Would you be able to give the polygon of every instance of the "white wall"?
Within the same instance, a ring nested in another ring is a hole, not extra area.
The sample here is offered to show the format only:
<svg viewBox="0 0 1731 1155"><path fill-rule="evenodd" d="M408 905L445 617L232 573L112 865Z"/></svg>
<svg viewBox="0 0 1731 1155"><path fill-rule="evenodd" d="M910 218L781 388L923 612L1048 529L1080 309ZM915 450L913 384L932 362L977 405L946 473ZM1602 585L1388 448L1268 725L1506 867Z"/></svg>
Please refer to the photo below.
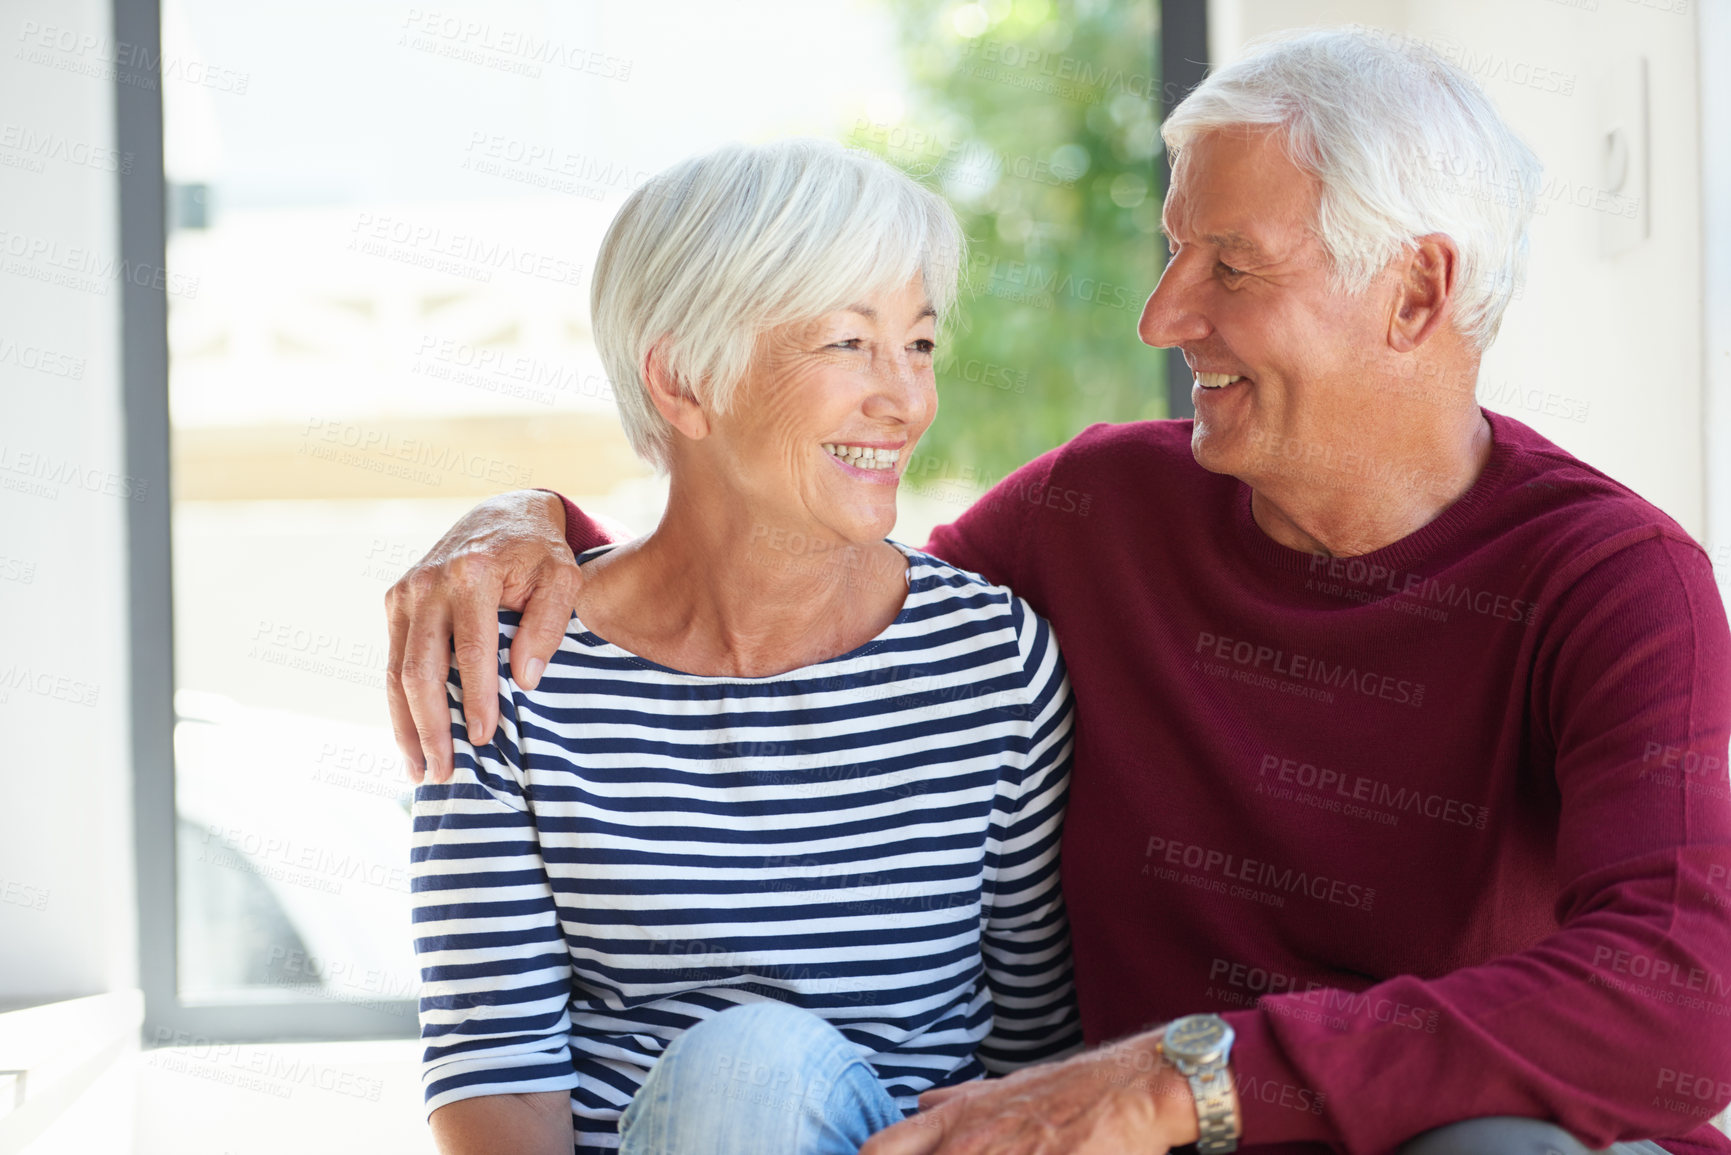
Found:
<svg viewBox="0 0 1731 1155"><path fill-rule="evenodd" d="M1654 502L1699 538L1706 534L1703 399L1702 219L1696 0L1239 0L1210 0L1211 56L1217 63L1238 56L1245 42L1262 33L1305 25L1368 24L1422 39L1471 72L1545 164L1546 183L1533 229L1529 280L1483 365L1479 391L1489 407L1521 420ZM1598 152L1601 136L1595 96L1598 75L1635 54L1649 62L1650 238L1634 250L1608 259L1599 253Z"/></svg>
<svg viewBox="0 0 1731 1155"><path fill-rule="evenodd" d="M135 939L125 618L125 516L124 477L118 352L120 287L112 271L118 257L111 82L99 74L110 20L105 0L0 0L0 502L0 728L6 752L0 763L0 1005L134 985ZM50 54L78 70L32 62L33 30L61 29L91 46Z"/></svg>

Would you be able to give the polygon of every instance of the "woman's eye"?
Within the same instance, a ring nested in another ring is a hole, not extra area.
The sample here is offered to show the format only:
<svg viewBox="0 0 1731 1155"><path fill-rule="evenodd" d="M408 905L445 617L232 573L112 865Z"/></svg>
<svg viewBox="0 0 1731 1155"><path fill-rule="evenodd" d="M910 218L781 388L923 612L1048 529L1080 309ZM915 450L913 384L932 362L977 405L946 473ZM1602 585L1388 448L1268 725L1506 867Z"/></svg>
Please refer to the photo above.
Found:
<svg viewBox="0 0 1731 1155"><path fill-rule="evenodd" d="M916 352L923 354L929 355L933 353L935 349L935 342L929 339L920 339L913 342L912 348Z"/></svg>
<svg viewBox="0 0 1731 1155"><path fill-rule="evenodd" d="M835 348L853 350L858 350L862 344L862 339L858 338L854 338L834 343L830 347Z"/></svg>

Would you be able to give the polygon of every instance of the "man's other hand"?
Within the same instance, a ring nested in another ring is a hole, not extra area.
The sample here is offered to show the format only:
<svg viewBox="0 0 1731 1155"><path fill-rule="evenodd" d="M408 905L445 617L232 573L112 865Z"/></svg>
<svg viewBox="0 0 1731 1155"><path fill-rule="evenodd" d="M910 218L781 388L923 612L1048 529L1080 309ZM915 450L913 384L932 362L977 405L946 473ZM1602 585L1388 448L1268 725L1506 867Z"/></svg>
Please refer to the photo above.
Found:
<svg viewBox="0 0 1731 1155"><path fill-rule="evenodd" d="M517 684L533 690L564 635L582 577L564 537L565 512L558 496L542 491L518 491L485 500L459 520L427 554L389 589L385 598L390 635L386 682L392 729L414 783L429 775L435 784L450 779L453 753L446 683L453 651L462 682L465 720L469 740L478 747L490 743L498 717L498 608L522 611L521 623L510 648L510 669Z"/></svg>
<svg viewBox="0 0 1731 1155"><path fill-rule="evenodd" d="M1065 1061L1026 1068L1007 1077L937 1089L922 1096L920 1113L875 1135L861 1148L860 1155L1124 1155L1156 1155L1198 1139L1195 1104L1186 1080L1157 1053L1157 1034L1148 1034L1088 1052Z"/></svg>

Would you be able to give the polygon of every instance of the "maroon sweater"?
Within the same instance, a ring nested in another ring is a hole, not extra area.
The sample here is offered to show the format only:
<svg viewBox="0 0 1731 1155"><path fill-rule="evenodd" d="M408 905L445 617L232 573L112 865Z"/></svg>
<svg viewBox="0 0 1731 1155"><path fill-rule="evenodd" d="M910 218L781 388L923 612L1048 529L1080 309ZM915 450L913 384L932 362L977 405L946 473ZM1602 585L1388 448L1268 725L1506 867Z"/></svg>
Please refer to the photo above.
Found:
<svg viewBox="0 0 1731 1155"><path fill-rule="evenodd" d="M1491 461L1472 489L1431 524L1378 552L1349 560L1316 557L1275 544L1253 522L1248 486L1195 465L1188 421L1096 426L1019 470L931 540L929 552L1016 590L1056 627L1077 696L1077 744L1062 863L1088 1040L1101 1043L1190 1012L1219 1011L1233 1024L1245 1151L1381 1153L1420 1131L1468 1117L1509 1114L1554 1119L1595 1147L1623 1138L1670 1136L1672 1152L1731 1151L1704 1119L1731 1099L1731 637L1706 554L1666 515L1517 422L1494 414ZM603 540L596 527L566 503L573 550Z"/></svg>

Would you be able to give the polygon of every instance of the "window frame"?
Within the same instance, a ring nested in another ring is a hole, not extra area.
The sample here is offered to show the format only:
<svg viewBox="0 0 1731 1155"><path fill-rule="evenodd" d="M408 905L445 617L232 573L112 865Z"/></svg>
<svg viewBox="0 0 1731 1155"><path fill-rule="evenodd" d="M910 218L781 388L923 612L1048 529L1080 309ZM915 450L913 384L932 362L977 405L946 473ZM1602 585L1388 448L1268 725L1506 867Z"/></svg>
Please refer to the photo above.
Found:
<svg viewBox="0 0 1731 1155"><path fill-rule="evenodd" d="M131 740L139 986L145 999L144 1046L291 1041L414 1038L418 1032L414 999L385 1000L365 1006L276 990L229 1000L188 1000L179 991L173 624L169 398L166 291L145 278L120 279L122 401L128 474L145 480L144 499L127 503L128 626ZM135 159L118 173L118 238L123 267L165 270L167 229L161 85L161 20L159 0L111 0L114 43L150 47L149 51L116 53L114 100L116 150Z"/></svg>

